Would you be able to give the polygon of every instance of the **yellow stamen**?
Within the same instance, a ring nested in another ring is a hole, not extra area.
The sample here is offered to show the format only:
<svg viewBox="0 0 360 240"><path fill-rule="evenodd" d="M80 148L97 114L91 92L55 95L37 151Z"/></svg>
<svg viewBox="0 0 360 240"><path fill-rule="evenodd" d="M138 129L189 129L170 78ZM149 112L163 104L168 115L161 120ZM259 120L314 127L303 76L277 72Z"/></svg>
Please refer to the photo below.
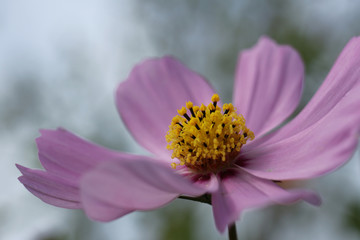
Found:
<svg viewBox="0 0 360 240"><path fill-rule="evenodd" d="M220 98L218 94L214 94L211 99L212 102L217 102L221 99Z"/></svg>
<svg viewBox="0 0 360 240"><path fill-rule="evenodd" d="M193 103L191 101L187 101L189 102L186 102L186 108L191 109L193 107Z"/></svg>
<svg viewBox="0 0 360 240"><path fill-rule="evenodd" d="M182 115L186 114L187 111L185 107L183 107L179 110L178 111L179 115L184 116Z"/></svg>
<svg viewBox="0 0 360 240"><path fill-rule="evenodd" d="M254 133L245 126L245 120L242 115L236 113L236 109L231 103L223 105L222 109L216 104L220 101L219 94L214 94L211 99L212 102L207 107L203 104L200 106L194 106L192 102L186 102L186 109L184 106L177 112L180 113L173 118L166 137L168 144L167 149L172 150L172 158L177 158L179 163L172 163L170 167L175 168L179 165L184 165L196 172L202 173L217 172L229 167L233 162L235 156L240 152L242 145L246 144L247 140L254 140ZM189 109L191 115L186 113Z"/></svg>

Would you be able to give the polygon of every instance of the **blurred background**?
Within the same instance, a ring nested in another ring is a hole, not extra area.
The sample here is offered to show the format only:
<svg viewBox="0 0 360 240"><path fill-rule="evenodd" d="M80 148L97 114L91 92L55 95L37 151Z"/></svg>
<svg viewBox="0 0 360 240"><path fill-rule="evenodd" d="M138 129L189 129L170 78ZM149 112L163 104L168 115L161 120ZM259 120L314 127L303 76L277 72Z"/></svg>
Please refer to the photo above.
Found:
<svg viewBox="0 0 360 240"><path fill-rule="evenodd" d="M40 167L34 139L39 136L38 128L54 128L61 126L92 141L113 149L146 154L132 139L119 118L114 103L114 91L120 81L124 80L135 64L149 57L171 54L182 60L189 67L205 76L218 91L224 102L231 101L235 65L238 52L255 44L261 35L268 35L280 43L291 45L299 51L306 65L306 84L300 110L312 96L325 77L339 53L351 37L360 35L360 2L348 0L259 1L173 0L82 0L76 1L54 0L0 0L0 189L0 240L83 240L148 239L152 240L191 239L228 239L216 231L210 206L178 200L159 210L148 212L136 212L110 223L99 223L88 220L82 211L62 209L47 205L29 193L17 180L19 174L14 164L19 163L29 167ZM237 223L239 238L251 240L270 239L324 239L328 240L349 239L360 239L360 156L356 153L349 163L334 173L307 183L308 187L318 191L323 199L323 205L318 208L302 203L289 206L274 206L245 212Z"/></svg>

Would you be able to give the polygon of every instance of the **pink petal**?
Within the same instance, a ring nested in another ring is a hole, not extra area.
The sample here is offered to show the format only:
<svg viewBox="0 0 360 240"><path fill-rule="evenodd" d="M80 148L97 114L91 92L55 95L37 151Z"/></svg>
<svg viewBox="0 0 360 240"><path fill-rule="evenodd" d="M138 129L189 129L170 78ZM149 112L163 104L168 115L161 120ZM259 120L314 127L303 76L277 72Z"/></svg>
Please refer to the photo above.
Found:
<svg viewBox="0 0 360 240"><path fill-rule="evenodd" d="M283 122L296 108L300 100L303 88L304 68L300 57L296 51L291 47L278 45L270 39L266 37L262 37L255 47L242 52L239 57L235 81L233 102L238 109L239 113L243 114L247 122L247 126L255 133L255 136L260 136Z"/></svg>
<svg viewBox="0 0 360 240"><path fill-rule="evenodd" d="M225 176L221 181L220 187L218 192L212 194L212 202L215 221L217 228L220 232L224 232L227 226L238 219L242 211L248 208L260 207L275 203L286 204L290 204L300 200L304 200L315 205L320 205L320 198L313 192L305 190L286 191L271 181L258 178L251 175L241 170L237 170L233 175Z"/></svg>
<svg viewBox="0 0 360 240"><path fill-rule="evenodd" d="M44 171L38 170L29 169L20 165L16 165L23 175L19 177L19 181L32 193L39 198L45 202L52 205L65 208L81 208L80 198L78 186L73 182L60 178L49 173Z"/></svg>
<svg viewBox="0 0 360 240"><path fill-rule="evenodd" d="M196 174L191 177L191 178L194 183L204 189L209 193L215 192L218 190L219 186L219 182L216 175L214 174L202 175L204 174Z"/></svg>
<svg viewBox="0 0 360 240"><path fill-rule="evenodd" d="M360 109L360 38L355 38L349 42L338 59L325 81L316 94L307 106L295 119L278 131L244 148L240 158L247 160L241 164L249 172L260 177L277 180L310 178L319 176L334 170L343 164L351 157L357 146L360 128L360 115L358 109Z"/></svg>
<svg viewBox="0 0 360 240"><path fill-rule="evenodd" d="M343 100L333 111L329 116L322 119L312 126L293 136L274 143L270 140L252 151L244 151L240 157L244 159L241 165L249 172L259 177L276 180L297 179L305 179L319 176L334 170L340 166L351 157L357 146L359 134L359 130L360 120L360 115L355 118L354 109L355 106L360 109L360 102L347 108L343 107L347 102ZM344 111L337 111L339 107Z"/></svg>
<svg viewBox="0 0 360 240"><path fill-rule="evenodd" d="M84 199L83 203L83 207L86 214L89 218L94 220L97 221L106 222L114 220L132 212L132 210L130 209L125 209L105 203L106 202L96 200L95 198L89 197L84 193L83 198Z"/></svg>
<svg viewBox="0 0 360 240"><path fill-rule="evenodd" d="M116 103L120 114L127 127L137 141L139 143L148 150L158 156L168 157L172 153L166 149L166 142L165 137L172 118L177 114L177 110L184 106L187 101L192 101L196 104L206 103L211 102L211 98L214 92L211 87L201 76L190 70L176 59L171 57L164 57L162 58L150 59L134 67L127 80L120 84L116 93Z"/></svg>
<svg viewBox="0 0 360 240"><path fill-rule="evenodd" d="M84 173L98 164L107 161L119 158L127 158L131 159L132 155L124 153L116 152L94 144L80 138L64 129L60 128L56 130L41 130L41 136L36 139L41 163L47 171L54 174L65 178L77 180Z"/></svg>
<svg viewBox="0 0 360 240"><path fill-rule="evenodd" d="M277 140L286 136L291 136L309 127L329 114L333 109L337 105L345 99L349 97L348 94L352 95L351 98L357 98L352 101L356 102L360 97L359 90L354 90L359 83L360 75L360 37L357 37L350 40L343 50L326 78L321 86L311 100L296 118L289 124L281 130L281 134L276 137ZM339 107L337 111L342 111ZM345 103L343 107L346 107Z"/></svg>
<svg viewBox="0 0 360 240"><path fill-rule="evenodd" d="M192 196L198 196L203 194L207 191L199 187L183 177L177 174L169 167L158 162L152 162L147 159L139 159L135 160L110 162L103 163L93 170L85 174L81 181L81 187L82 199L86 211L91 211L90 207L87 210L87 202L94 201L122 209L145 210L155 209L164 205L176 198L181 194ZM99 215L103 215L100 211Z"/></svg>

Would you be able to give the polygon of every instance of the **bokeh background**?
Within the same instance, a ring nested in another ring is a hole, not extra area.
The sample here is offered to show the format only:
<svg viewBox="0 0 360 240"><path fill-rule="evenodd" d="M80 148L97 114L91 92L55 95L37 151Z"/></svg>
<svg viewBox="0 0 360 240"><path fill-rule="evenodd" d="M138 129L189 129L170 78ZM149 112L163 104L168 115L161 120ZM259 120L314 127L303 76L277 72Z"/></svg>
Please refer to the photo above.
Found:
<svg viewBox="0 0 360 240"><path fill-rule="evenodd" d="M268 35L280 43L291 45L299 51L306 65L306 82L303 99L297 112L306 104L323 80L340 52L350 38L360 34L360 1L344 0L263 1L171 0L81 0L77 1L55 0L0 0L0 208L0 240L81 240L148 239L152 240L191 239L227 239L226 235L219 234L215 229L210 206L178 200L159 210L148 212L136 212L110 223L99 223L88 220L82 211L61 209L45 204L29 193L17 180L19 173L15 167L15 162L31 167L40 167L34 139L39 136L38 128L54 128L61 126L92 141L110 148L136 153L147 154L132 139L119 118L114 103L114 91L119 82L125 79L132 67L137 63L149 57L171 54L179 58L191 68L205 76L217 89L224 102L231 101L235 64L240 50L253 46L261 35ZM356 152L354 157L343 167L334 173L303 184L321 193L323 205L318 208L302 203L289 206L276 206L246 211L237 223L239 238L249 240L274 239L324 239L328 240L349 239L360 239L360 157Z"/></svg>

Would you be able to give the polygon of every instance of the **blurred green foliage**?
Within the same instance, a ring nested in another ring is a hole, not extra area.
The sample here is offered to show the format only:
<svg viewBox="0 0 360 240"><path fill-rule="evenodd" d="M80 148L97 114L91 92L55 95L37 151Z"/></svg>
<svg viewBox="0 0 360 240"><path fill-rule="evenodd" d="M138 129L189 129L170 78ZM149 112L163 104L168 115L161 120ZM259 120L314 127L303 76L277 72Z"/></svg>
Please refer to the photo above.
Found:
<svg viewBox="0 0 360 240"><path fill-rule="evenodd" d="M38 240L67 240L68 238L68 236L66 235L61 234L57 236L56 235L52 236L47 236L40 239Z"/></svg>
<svg viewBox="0 0 360 240"><path fill-rule="evenodd" d="M157 236L159 240L185 240L183 239L190 240L196 240L196 229L198 226L193 213L194 209L191 204L187 204L179 200L168 206L156 212L159 221L160 221L159 225L161 226L161 232L157 233L160 234Z"/></svg>
<svg viewBox="0 0 360 240"><path fill-rule="evenodd" d="M360 239L360 200L350 203L347 207L347 210L343 218L344 219L343 224L345 228L356 232L359 236Z"/></svg>

